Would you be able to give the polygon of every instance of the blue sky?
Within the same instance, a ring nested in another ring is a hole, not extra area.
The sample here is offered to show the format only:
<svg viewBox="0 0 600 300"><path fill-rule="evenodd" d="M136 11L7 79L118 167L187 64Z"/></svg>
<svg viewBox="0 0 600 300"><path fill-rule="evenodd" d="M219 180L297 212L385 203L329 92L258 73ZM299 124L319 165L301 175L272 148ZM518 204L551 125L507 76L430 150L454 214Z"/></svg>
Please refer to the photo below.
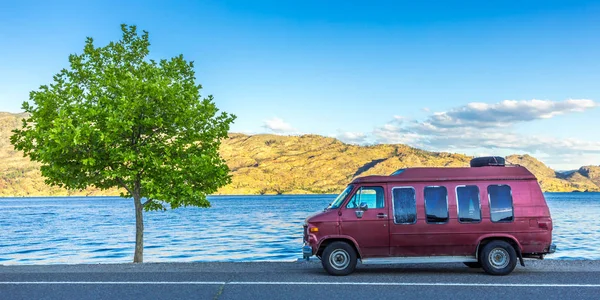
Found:
<svg viewBox="0 0 600 300"><path fill-rule="evenodd" d="M219 108L239 116L232 128L233 132L292 134L312 133L336 137L344 141L361 144L404 143L427 150L456 152L472 155L530 153L555 169L572 169L584 165L600 165L600 88L600 2L594 1L256 1L129 1L125 4L115 1L0 1L0 111L19 112L30 91L50 82L53 75L66 66L68 54L81 52L86 35L93 37L98 45L120 38L119 24L126 23L150 32L152 58L165 58L181 54L196 63L198 81L204 86L204 95L213 94Z"/></svg>

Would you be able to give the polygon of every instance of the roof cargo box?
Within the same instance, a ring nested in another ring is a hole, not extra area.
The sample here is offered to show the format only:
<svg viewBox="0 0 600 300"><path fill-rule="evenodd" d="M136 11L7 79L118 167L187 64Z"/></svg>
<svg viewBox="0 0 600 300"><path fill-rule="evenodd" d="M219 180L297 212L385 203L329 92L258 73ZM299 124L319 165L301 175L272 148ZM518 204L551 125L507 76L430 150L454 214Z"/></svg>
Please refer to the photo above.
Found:
<svg viewBox="0 0 600 300"><path fill-rule="evenodd" d="M493 166L505 166L505 160L503 157L497 156L489 156L487 157L479 157L473 158L470 162L470 166L472 167Z"/></svg>

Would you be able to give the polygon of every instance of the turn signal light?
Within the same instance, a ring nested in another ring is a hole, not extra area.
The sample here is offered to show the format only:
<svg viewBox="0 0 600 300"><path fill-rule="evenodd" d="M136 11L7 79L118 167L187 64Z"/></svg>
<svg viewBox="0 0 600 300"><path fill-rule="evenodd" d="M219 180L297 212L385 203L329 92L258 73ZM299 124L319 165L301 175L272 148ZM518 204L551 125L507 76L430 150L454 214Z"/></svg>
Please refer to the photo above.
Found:
<svg viewBox="0 0 600 300"><path fill-rule="evenodd" d="M317 232L320 230L316 227L311 227L310 230L310 232Z"/></svg>

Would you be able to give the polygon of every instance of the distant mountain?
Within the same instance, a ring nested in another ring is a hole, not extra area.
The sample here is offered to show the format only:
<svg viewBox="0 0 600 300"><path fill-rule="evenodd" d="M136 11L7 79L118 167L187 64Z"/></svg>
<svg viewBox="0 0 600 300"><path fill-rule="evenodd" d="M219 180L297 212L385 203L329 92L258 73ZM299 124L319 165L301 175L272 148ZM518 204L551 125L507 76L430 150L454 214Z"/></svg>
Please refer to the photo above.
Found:
<svg viewBox="0 0 600 300"><path fill-rule="evenodd" d="M600 166L583 166L576 172L588 179L594 184L599 187L600 187Z"/></svg>
<svg viewBox="0 0 600 300"><path fill-rule="evenodd" d="M222 193L244 194L249 193L337 193L355 177L376 174L389 174L398 169L414 166L468 166L470 158L466 155L428 152L403 145L391 145L359 146L346 144L336 139L315 135L292 136L264 135L253 135L231 134L229 139L222 145L221 152L233 172L233 183L222 189Z"/></svg>
<svg viewBox="0 0 600 300"><path fill-rule="evenodd" d="M15 151L10 142L11 131L16 128L21 126L21 119L27 116L24 114L15 114L0 112L0 196L52 196L75 195L119 195L118 190L101 191L97 189L89 189L84 191L70 192L59 188L46 185L39 169L40 165L38 163L32 162L27 157L23 157L23 153Z"/></svg>
<svg viewBox="0 0 600 300"><path fill-rule="evenodd" d="M589 177L581 173L581 169L568 173L560 173L551 169L535 158L529 155L511 155L506 158L508 163L521 165L525 167L537 177L543 190L548 191L600 191L599 185L591 181Z"/></svg>
<svg viewBox="0 0 600 300"><path fill-rule="evenodd" d="M248 135L232 133L223 143L220 151L232 171L233 177L231 184L219 190L218 194L284 194L337 193L355 177L376 174L387 175L400 168L423 166L468 166L471 157L466 155L425 151L400 144L392 145L359 146L346 144L336 139L317 135L283 136L266 134L256 135ZM61 189L45 185L39 170L39 164L31 162L19 152L14 151L9 141L11 130L19 126L22 114L0 113L0 196L104 195L118 195L118 189L106 191L91 189L69 193ZM565 175L554 171L532 156L526 155L512 155L507 157L507 163L523 165L536 175L544 191L600 191L600 166L586 166L570 174Z"/></svg>
<svg viewBox="0 0 600 300"><path fill-rule="evenodd" d="M559 176L561 178L567 177L568 176L578 171L579 170L556 170L557 176Z"/></svg>

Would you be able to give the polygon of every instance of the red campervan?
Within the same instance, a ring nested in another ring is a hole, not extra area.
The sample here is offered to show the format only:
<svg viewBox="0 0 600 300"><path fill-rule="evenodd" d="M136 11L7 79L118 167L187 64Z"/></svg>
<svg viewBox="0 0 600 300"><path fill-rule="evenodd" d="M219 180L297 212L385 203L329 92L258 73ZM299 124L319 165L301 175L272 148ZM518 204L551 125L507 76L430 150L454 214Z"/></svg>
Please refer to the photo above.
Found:
<svg viewBox="0 0 600 300"><path fill-rule="evenodd" d="M358 260L363 264L426 263L433 262L464 262L468 267L483 268L488 274L505 275L513 271L518 261L524 266L523 258L543 259L544 255L554 252L556 248L552 241L552 221L549 209L535 176L522 166L506 166L502 157L482 157L471 160L471 168L413 168L401 169L388 176L369 176L357 178L322 212L306 219L304 227L304 242L303 253L305 258L315 255L321 260L325 270L332 275L346 275L353 272Z"/></svg>

